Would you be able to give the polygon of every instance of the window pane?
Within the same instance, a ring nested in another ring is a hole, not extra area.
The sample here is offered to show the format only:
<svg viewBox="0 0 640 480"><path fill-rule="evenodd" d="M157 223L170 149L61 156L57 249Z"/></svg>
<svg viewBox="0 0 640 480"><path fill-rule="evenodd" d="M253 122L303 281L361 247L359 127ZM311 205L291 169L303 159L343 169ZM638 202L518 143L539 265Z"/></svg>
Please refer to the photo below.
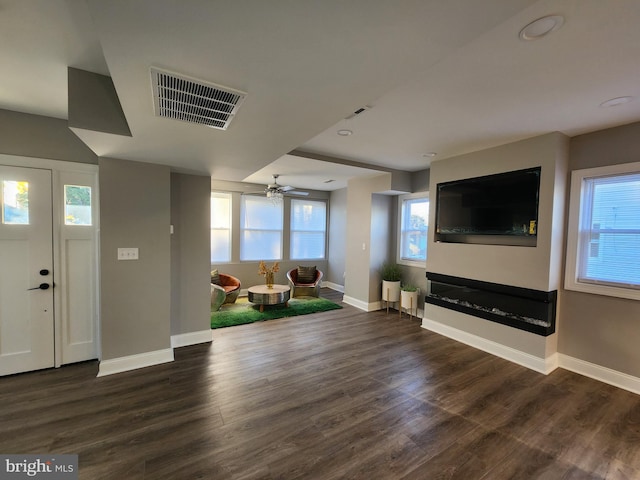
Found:
<svg viewBox="0 0 640 480"><path fill-rule="evenodd" d="M242 237L242 260L279 260L281 256L281 232L244 230Z"/></svg>
<svg viewBox="0 0 640 480"><path fill-rule="evenodd" d="M231 261L231 195L223 193L212 192L211 197L211 263L225 263Z"/></svg>
<svg viewBox="0 0 640 480"><path fill-rule="evenodd" d="M585 203L581 206L583 219L579 240L581 245L582 256L578 271L579 281L640 288L640 213L640 174L631 174L587 179L584 181Z"/></svg>
<svg viewBox="0 0 640 480"><path fill-rule="evenodd" d="M64 185L65 221L65 225L92 225L91 196L91 187L87 186Z"/></svg>
<svg viewBox="0 0 640 480"><path fill-rule="evenodd" d="M425 198L411 199L403 200L401 218L401 246L400 257L405 260L418 261L426 260L429 200Z"/></svg>
<svg viewBox="0 0 640 480"><path fill-rule="evenodd" d="M221 263L230 261L230 244L228 231L222 230L215 230L211 229L211 263Z"/></svg>
<svg viewBox="0 0 640 480"><path fill-rule="evenodd" d="M603 232L600 236L599 241L590 245L584 273L582 280L591 280L606 283L640 286L640 232L633 234L619 234Z"/></svg>
<svg viewBox="0 0 640 480"><path fill-rule="evenodd" d="M326 206L325 202L301 200L292 200L291 205L291 228L294 230L321 231L325 231L326 225Z"/></svg>
<svg viewBox="0 0 640 480"><path fill-rule="evenodd" d="M283 207L282 203L274 204L271 199L265 197L251 196L243 196L241 206L241 232L240 259L244 261L263 260L280 260L282 255Z"/></svg>
<svg viewBox="0 0 640 480"><path fill-rule="evenodd" d="M292 232L291 237L291 259L323 259L325 255L325 236L324 232Z"/></svg>
<svg viewBox="0 0 640 480"><path fill-rule="evenodd" d="M243 228L252 229L277 230L282 230L283 218L283 211L282 204L275 204L269 199L265 197L249 196L243 196L242 220Z"/></svg>
<svg viewBox="0 0 640 480"><path fill-rule="evenodd" d="M3 183L3 224L25 225L29 225L28 186L28 182L20 181L9 181L5 180Z"/></svg>
<svg viewBox="0 0 640 480"><path fill-rule="evenodd" d="M292 199L291 204L291 225L290 248L290 258L295 260L314 259L325 259L326 220L326 203L321 201L302 200Z"/></svg>

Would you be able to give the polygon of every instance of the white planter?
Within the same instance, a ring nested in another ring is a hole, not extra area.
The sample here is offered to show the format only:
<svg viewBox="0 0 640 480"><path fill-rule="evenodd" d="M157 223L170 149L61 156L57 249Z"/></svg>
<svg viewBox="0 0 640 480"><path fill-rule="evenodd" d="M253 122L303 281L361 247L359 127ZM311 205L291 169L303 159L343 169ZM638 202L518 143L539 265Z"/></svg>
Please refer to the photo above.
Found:
<svg viewBox="0 0 640 480"><path fill-rule="evenodd" d="M390 302L396 302L400 300L400 281L392 282L383 280L382 289L382 300Z"/></svg>
<svg viewBox="0 0 640 480"><path fill-rule="evenodd" d="M412 291L414 292L406 291L401 291L400 309L404 308L406 310L411 314L413 314L413 312L417 312L418 297L419 291Z"/></svg>

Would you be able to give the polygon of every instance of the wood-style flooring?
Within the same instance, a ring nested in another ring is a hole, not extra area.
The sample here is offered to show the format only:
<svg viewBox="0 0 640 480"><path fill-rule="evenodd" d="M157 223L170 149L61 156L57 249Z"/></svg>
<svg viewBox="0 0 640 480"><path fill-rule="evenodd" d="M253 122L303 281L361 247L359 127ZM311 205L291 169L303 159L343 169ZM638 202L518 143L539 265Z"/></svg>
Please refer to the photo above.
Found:
<svg viewBox="0 0 640 480"><path fill-rule="evenodd" d="M366 313L345 304L345 309L215 330L213 343L176 349L174 363L98 378L96 362L0 378L0 453L79 453L80 478L88 480L187 479L467 479L640 479L640 396L561 369L545 376L420 328L420 320L390 311ZM341 294L323 289L323 295L340 302Z"/></svg>

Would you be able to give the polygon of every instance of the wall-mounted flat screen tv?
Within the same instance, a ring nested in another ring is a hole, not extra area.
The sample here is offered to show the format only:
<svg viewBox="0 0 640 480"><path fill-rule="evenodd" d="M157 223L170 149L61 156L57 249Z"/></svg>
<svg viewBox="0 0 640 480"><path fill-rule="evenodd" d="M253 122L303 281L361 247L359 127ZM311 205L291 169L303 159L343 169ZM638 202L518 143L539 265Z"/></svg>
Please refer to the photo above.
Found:
<svg viewBox="0 0 640 480"><path fill-rule="evenodd" d="M442 183L437 184L435 240L442 242L495 244L536 246L538 219L538 205L541 167L527 169Z"/></svg>

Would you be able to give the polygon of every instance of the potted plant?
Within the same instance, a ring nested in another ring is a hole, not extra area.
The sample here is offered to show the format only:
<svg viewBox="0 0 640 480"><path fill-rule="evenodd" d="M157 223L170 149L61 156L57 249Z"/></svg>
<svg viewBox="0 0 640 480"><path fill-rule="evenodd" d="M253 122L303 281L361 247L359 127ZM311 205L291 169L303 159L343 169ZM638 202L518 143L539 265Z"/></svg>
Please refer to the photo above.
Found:
<svg viewBox="0 0 640 480"><path fill-rule="evenodd" d="M410 316L414 310L417 312L418 298L419 292L419 288L414 285L410 284L403 284L401 287L400 311L403 307L409 310Z"/></svg>
<svg viewBox="0 0 640 480"><path fill-rule="evenodd" d="M399 265L395 263L385 262L380 269L380 273L383 281L382 290L382 300L389 302L396 302L400 300L400 288L402 275L402 271Z"/></svg>

